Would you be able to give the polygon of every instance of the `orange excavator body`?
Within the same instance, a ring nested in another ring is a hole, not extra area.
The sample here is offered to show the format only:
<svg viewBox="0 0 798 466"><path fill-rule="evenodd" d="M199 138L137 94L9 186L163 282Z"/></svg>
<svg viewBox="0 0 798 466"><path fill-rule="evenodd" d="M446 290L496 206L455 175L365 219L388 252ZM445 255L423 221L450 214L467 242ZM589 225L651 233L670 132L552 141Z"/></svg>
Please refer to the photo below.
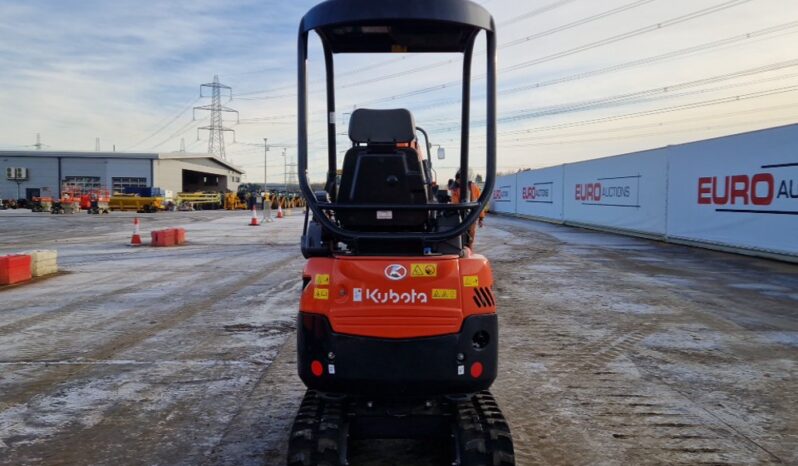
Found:
<svg viewBox="0 0 798 466"><path fill-rule="evenodd" d="M486 258L478 254L469 254L462 258L452 255L432 257L354 257L310 258L303 272L304 289L302 293L300 306L301 312L324 315L328 320L334 332L349 335L393 339L427 337L459 333L464 319L477 314L496 314L491 267Z"/></svg>

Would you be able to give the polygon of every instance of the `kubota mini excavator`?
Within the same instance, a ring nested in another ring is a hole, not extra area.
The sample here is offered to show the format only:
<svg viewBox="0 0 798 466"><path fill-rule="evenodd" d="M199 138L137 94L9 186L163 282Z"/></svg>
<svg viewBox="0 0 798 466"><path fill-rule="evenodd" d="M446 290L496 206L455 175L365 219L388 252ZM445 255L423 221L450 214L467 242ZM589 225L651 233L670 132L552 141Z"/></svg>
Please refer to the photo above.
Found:
<svg viewBox="0 0 798 466"><path fill-rule="evenodd" d="M486 205L494 186L496 166L496 41L494 20L482 6L467 0L327 0L307 12L300 25L298 59L298 182L308 203L301 248L306 259L298 323L298 373L308 388L290 433L288 465L347 465L349 438L429 438L437 435L451 443L451 465L514 465L513 445L509 427L489 390L497 374L499 338L492 271L487 259L464 246L464 236ZM460 53L463 58L460 173L468 173L471 69L475 40L485 36L487 61L486 184L479 199L469 199L468 183L460 183L462 204L439 203L434 196L429 144L419 145L414 118L409 110L356 110L350 117L349 134L352 144L344 158L339 182L336 143L334 55L345 53ZM307 68L309 35L314 32L319 36L325 57L327 88L328 169L325 191L313 192L308 179L308 109Z"/></svg>

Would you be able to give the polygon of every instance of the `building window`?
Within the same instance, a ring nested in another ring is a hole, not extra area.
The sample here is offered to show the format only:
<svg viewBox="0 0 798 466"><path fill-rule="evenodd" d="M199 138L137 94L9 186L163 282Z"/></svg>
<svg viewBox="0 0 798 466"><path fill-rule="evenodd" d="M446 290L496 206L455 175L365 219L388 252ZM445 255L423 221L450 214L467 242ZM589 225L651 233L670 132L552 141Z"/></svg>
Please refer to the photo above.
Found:
<svg viewBox="0 0 798 466"><path fill-rule="evenodd" d="M112 177L112 188L114 192L123 192L125 188L144 188L148 187L147 179L142 177Z"/></svg>
<svg viewBox="0 0 798 466"><path fill-rule="evenodd" d="M87 192L91 190L101 189L101 184L100 177L86 176L65 176L63 180L65 189L72 190L79 192Z"/></svg>

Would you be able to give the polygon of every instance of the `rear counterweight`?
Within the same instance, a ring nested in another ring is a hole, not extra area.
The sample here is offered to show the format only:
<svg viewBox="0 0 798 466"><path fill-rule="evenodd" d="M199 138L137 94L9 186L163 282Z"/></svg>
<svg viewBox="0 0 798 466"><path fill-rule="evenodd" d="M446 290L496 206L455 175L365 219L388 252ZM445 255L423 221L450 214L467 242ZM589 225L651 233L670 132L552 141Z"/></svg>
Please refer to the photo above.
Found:
<svg viewBox="0 0 798 466"><path fill-rule="evenodd" d="M347 335L334 333L325 315L300 313L298 319L298 369L300 377L309 388L327 392L393 397L477 392L488 389L497 376L498 328L496 314L475 315L465 319L459 333L432 337L403 339L387 339Z"/></svg>

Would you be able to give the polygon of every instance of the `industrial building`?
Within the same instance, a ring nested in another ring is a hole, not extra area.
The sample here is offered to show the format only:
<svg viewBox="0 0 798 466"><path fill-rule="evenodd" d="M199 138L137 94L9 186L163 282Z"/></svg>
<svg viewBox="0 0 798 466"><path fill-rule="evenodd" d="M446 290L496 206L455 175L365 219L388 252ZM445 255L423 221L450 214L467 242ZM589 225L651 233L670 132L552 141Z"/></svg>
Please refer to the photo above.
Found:
<svg viewBox="0 0 798 466"><path fill-rule="evenodd" d="M46 197L60 197L62 187L65 183L87 188L105 188L119 193L128 187L158 187L167 192L216 192L237 191L244 171L226 161L207 154L177 153L66 152L60 151L0 151L0 198L7 199Z"/></svg>

